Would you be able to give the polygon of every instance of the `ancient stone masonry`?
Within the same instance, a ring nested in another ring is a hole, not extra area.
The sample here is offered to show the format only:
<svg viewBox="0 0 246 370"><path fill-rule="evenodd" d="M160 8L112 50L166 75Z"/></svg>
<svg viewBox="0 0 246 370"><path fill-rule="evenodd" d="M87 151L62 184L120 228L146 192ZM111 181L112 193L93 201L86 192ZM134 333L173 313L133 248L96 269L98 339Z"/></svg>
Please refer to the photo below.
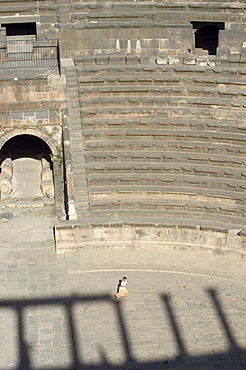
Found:
<svg viewBox="0 0 246 370"><path fill-rule="evenodd" d="M59 217L55 227L56 251L96 245L125 247L178 245L182 247L207 248L244 254L246 205L245 198L246 129L245 98L246 70L245 2L214 1L114 2L67 0L0 2L0 63L15 58L18 68L2 64L0 86L1 201L4 208L11 201L21 202L25 197L19 195L18 180L3 170L7 160L13 161L13 168L25 158L39 160L39 182L36 194L43 206L52 203ZM13 50L21 43L29 46L17 54ZM38 63L33 61L33 53L41 46ZM59 40L52 48L48 50L49 40ZM31 203L36 196L28 197Z"/></svg>

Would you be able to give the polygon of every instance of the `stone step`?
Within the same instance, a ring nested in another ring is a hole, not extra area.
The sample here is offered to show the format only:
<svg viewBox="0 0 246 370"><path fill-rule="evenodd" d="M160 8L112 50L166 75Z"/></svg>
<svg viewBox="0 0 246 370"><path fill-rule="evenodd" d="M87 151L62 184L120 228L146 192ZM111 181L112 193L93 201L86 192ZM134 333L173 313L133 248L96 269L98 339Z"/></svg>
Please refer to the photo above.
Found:
<svg viewBox="0 0 246 370"><path fill-rule="evenodd" d="M168 210L164 211L140 209L132 209L128 210L117 210L117 214L112 210L100 210L91 212L86 221L92 225L90 226L102 225L106 226L107 224L111 226L124 224L125 225L147 225L151 226L156 225L162 225L176 227L181 226L191 228L207 228L211 230L221 229L224 230L234 229L245 230L245 218L224 214L219 215L215 213L190 212L177 210Z"/></svg>
<svg viewBox="0 0 246 370"><path fill-rule="evenodd" d="M171 13L178 14L182 11L183 18L187 12L196 11L207 11L207 5L199 1L195 1L175 2L165 1L160 3L158 2L141 2L137 4L135 2L131 1L126 2L123 7L122 2L118 0L113 3L110 8L111 12L109 12L108 8L105 3L101 2L93 2L93 8L91 5L91 1L85 2L77 0L72 3L72 9L74 14L89 13L91 16L96 15L104 17L109 17L112 13L114 18L118 15L124 14L127 16L125 17L132 16L135 14L139 17L146 15L153 15L157 13L159 16L163 13ZM228 10L228 1L224 1L220 0L218 1L214 0L213 3L212 8L214 12L218 12ZM239 13L243 8L243 2L242 0L235 3L235 9L233 5L233 10L236 9ZM170 14L168 18L170 20Z"/></svg>
<svg viewBox="0 0 246 370"><path fill-rule="evenodd" d="M132 199L136 198L143 199L173 199L209 201L215 201L227 204L245 204L246 195L242 192L234 191L226 191L219 188L215 189L211 189L207 188L205 189L185 187L151 186L151 187L142 185L137 187L127 186L118 187L116 184L115 186L91 186L89 190L90 198L91 200L96 199L109 199L111 202L114 199Z"/></svg>
<svg viewBox="0 0 246 370"><path fill-rule="evenodd" d="M221 142L225 143L227 142L232 143L243 144L246 140L246 135L241 133L205 131L196 130L182 130L174 131L176 130L154 129L145 129L141 128L129 129L116 129L112 128L107 130L98 128L100 129L94 130L83 130L83 136L85 140L101 140L106 139L122 138L128 140L136 140L136 138L155 140L155 139L164 140L172 140L199 141Z"/></svg>
<svg viewBox="0 0 246 370"><path fill-rule="evenodd" d="M96 140L84 142L84 147L85 151L93 153L105 151L110 151L114 154L120 151L126 151L137 152L141 151L145 152L149 154L150 151L154 151L173 152L179 151L184 152L207 152L213 154L224 154L222 153L229 154L236 156L245 156L246 148L243 141L238 143L231 140L225 141L220 140L216 141L211 139L206 141L202 140L199 141L199 137L192 141L186 140L184 136L180 141L176 140L170 140L166 141L158 140L121 140L123 141L115 140Z"/></svg>
<svg viewBox="0 0 246 370"><path fill-rule="evenodd" d="M201 202L200 200L164 199L142 199L135 198L131 199L103 199L89 200L91 212L103 210L123 210L146 210L147 214L149 212L161 211L166 212L170 211L173 212L177 211L181 212L180 217L185 217L181 214L193 213L196 212L198 217L201 217L201 212L206 220L208 213L213 219L217 214L217 217L229 216L243 218L246 216L246 205L238 204L226 204L214 201L205 201Z"/></svg>
<svg viewBox="0 0 246 370"><path fill-rule="evenodd" d="M94 213L84 212L84 218L77 224L83 227L89 226L92 227L102 226L104 227L108 226L112 227L117 226L117 227L124 226L147 226L151 227L156 226L187 229L208 230L218 232L226 233L230 230L235 230L235 232L240 232L240 235L244 235L246 229L241 220L237 223L235 217L232 218L228 217L226 221L222 220L216 215L216 219L197 219L197 214L188 214L183 218L179 217L179 213L175 212L168 212L168 217L164 217L162 212L156 213L152 213L149 217L145 217L145 212L135 211L121 211L119 216L117 217L114 212L104 211L93 212ZM65 226L61 221L60 226Z"/></svg>
<svg viewBox="0 0 246 370"><path fill-rule="evenodd" d="M216 176L202 175L191 173L166 174L154 173L153 174L147 173L139 173L137 175L133 173L106 174L99 173L87 175L88 187L110 186L118 186L119 191L122 186L133 186L136 191L142 186L163 186L163 188L172 186L177 187L189 187L193 189L199 188L206 189L220 189L228 191L238 191L239 193L245 191L246 187L246 181L244 180Z"/></svg>
<svg viewBox="0 0 246 370"><path fill-rule="evenodd" d="M173 71L170 71L170 75L154 74L150 75L143 72L141 74L137 72L123 77L107 75L102 77L96 74L89 77L79 77L78 82L81 89L85 89L85 91L98 88L105 89L110 87L116 91L126 88L127 89L134 88L132 89L142 88L146 89L170 87L176 86L187 87L216 88L222 89L222 90L227 88L239 90L239 91L243 90L246 82L242 75L236 78L232 74L232 78L224 77L218 77L215 73L214 77L199 76L195 76L177 75L179 76L172 75Z"/></svg>
<svg viewBox="0 0 246 370"><path fill-rule="evenodd" d="M116 119L112 118L101 118L100 120L93 118L84 118L82 124L83 130L90 129L96 130L101 129L109 129L113 128L132 129L136 128L140 129L144 128L159 129L171 129L176 131L184 129L189 130L205 130L233 132L244 133L246 132L246 124L233 120L229 120L201 119L198 117L187 119L178 117L174 119L171 117L164 118L150 117L147 118L143 117L132 117L131 120L124 117L120 117Z"/></svg>
<svg viewBox="0 0 246 370"><path fill-rule="evenodd" d="M37 10L37 1L26 1L20 0L22 1L13 1L12 5L10 0L7 3L9 5L6 5L6 2L3 8L0 12L0 14L3 13L10 13L15 11L24 12L28 12L32 11ZM55 9L57 8L56 1L57 0L51 0L45 1L47 0L40 0L38 6L39 10L44 10Z"/></svg>
<svg viewBox="0 0 246 370"><path fill-rule="evenodd" d="M174 81L178 82L179 79L190 79L205 84L208 79L208 84L212 82L219 81L229 83L229 79L233 83L240 78L243 82L246 78L246 70L242 67L237 67L237 68L228 66L227 68L218 66L210 66L188 65L180 64L182 65L175 65L167 64L163 65L157 64L156 59L149 65L144 64L132 65L127 65L126 62L127 61L126 57L122 58L122 65L109 64L110 56L104 56L106 64L94 64L80 66L76 66L78 81L88 81L91 79L97 81L105 77L105 81L112 79L112 81L130 82L139 80L142 81L150 81L154 80L159 81ZM95 63L97 63L97 55L95 58ZM112 62L114 57L112 56Z"/></svg>
<svg viewBox="0 0 246 370"><path fill-rule="evenodd" d="M203 108L201 107L216 109L223 108L223 110L244 110L245 105L246 101L243 97L237 99L222 98L195 97L190 95L184 96L180 95L176 96L147 96L143 96L131 97L132 96L116 97L115 96L109 97L101 96L98 98L90 98L86 97L80 98L80 105L83 109L94 108L92 109L101 108L111 108L114 106L115 109L127 107L150 107L154 110L159 107L176 107Z"/></svg>
<svg viewBox="0 0 246 370"><path fill-rule="evenodd" d="M127 151L122 151L114 152L110 151L104 152L86 152L86 161L87 165L91 166L99 164L105 165L115 163L125 163L123 164L132 163L134 166L138 163L145 164L152 163L164 163L162 164L171 163L189 163L210 165L219 164L224 167L230 166L245 169L246 152L244 156L240 153L238 148L235 148L235 155L232 154L233 151L227 152L225 147L223 145L221 148L217 148L217 152L222 154L211 154L207 147L205 153L203 148L198 152L197 148L194 148L194 152L176 151L166 151L168 152L158 151L153 152L135 151L130 153Z"/></svg>
<svg viewBox="0 0 246 370"><path fill-rule="evenodd" d="M173 97L177 96L181 98L186 97L198 97L211 98L211 97L223 99L231 98L236 99L244 99L246 95L245 89L240 89L224 87L225 88L211 87L205 87L201 86L197 87L183 86L152 86L146 85L144 86L98 86L86 88L79 88L79 98L84 100L85 99L97 99L100 101L101 98L106 98L113 97L111 98L123 97L127 98L132 97L138 97L139 100L146 96L153 97L159 96L157 98L166 97Z"/></svg>
<svg viewBox="0 0 246 370"><path fill-rule="evenodd" d="M177 174L194 175L225 178L232 179L246 180L246 172L243 167L239 168L234 168L227 166L223 165L223 161L219 162L219 161L206 165L201 165L198 159L197 163L188 164L184 162L182 163L175 162L171 163L160 163L156 164L150 163L118 163L96 164L86 164L86 171L87 175L93 175L100 174L98 175L114 174L114 175L123 173L129 175L134 174L137 178L139 174L160 174L158 175L165 174L167 175L172 174Z"/></svg>
<svg viewBox="0 0 246 370"><path fill-rule="evenodd" d="M125 106L112 106L112 102L106 107L102 103L100 107L95 107L93 103L86 107L82 107L80 111L82 120L85 119L98 119L98 120L107 118L109 119L126 118L130 121L136 117L152 118L154 120L158 118L165 118L167 117L188 119L197 117L197 120L202 119L221 119L223 116L223 121L230 120L237 120L241 123L244 123L246 119L246 113L243 107L235 109L223 106L220 107L216 106L203 106L198 104L186 104L189 106L179 106L179 99L172 100L173 105L170 104L163 106L163 104L156 105L153 103L143 106L139 106L139 101L134 104L125 104ZM212 98L212 104L214 101Z"/></svg>

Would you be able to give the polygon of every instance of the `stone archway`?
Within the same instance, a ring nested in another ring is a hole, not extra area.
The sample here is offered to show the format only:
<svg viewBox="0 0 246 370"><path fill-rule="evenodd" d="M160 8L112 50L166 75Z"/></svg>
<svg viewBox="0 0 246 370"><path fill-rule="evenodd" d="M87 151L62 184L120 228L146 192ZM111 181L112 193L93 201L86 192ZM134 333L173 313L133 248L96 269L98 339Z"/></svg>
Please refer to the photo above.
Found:
<svg viewBox="0 0 246 370"><path fill-rule="evenodd" d="M42 198L54 199L53 165L52 156L58 152L57 144L47 135L34 129L30 129L21 132L14 130L7 133L0 138L0 162L1 170L0 179L1 199L7 198L27 200L36 200Z"/></svg>
<svg viewBox="0 0 246 370"><path fill-rule="evenodd" d="M58 155L59 153L59 148L55 140L53 139L47 134L39 130L31 128L30 128L23 131L22 129L14 129L7 132L3 134L0 138L0 151L1 151L4 144L11 139L17 136L26 135L28 135L36 137L40 139L45 142L50 149L51 153L54 155Z"/></svg>

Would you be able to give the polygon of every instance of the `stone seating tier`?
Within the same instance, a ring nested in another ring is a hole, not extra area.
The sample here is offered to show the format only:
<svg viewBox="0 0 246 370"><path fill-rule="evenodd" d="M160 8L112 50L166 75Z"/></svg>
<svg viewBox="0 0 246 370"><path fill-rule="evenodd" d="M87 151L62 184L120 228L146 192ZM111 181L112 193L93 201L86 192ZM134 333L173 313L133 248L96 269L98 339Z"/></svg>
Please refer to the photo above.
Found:
<svg viewBox="0 0 246 370"><path fill-rule="evenodd" d="M181 163L189 164L190 163L206 165L210 166L216 164L223 167L235 167L245 169L246 159L246 150L243 145L244 152L241 152L237 146L234 146L235 154L238 155L233 156L230 144L228 150L227 150L225 145L212 145L212 147L204 147L204 145L195 148L195 143L193 152L184 149L179 151L168 150L162 151L141 151L141 150L132 152L126 151L112 151L92 152L90 151L85 153L87 165L100 164L111 164L123 162L125 164L129 164L133 163L135 166L138 162L152 165L152 164ZM210 154L212 153L218 153L216 154ZM181 145L180 150L182 147L182 143ZM199 150L194 149L201 149Z"/></svg>
<svg viewBox="0 0 246 370"><path fill-rule="evenodd" d="M160 220L176 220L176 224L201 225L217 223L224 226L242 227L245 213L245 194L246 185L244 168L246 160L246 130L245 97L243 89L246 71L242 66L237 68L219 66L174 64L166 58L167 64L157 64L157 58L136 59L137 64L127 64L127 57L120 54L112 57L108 55L80 57L76 57L74 71L78 79L70 80L79 88L70 92L75 109L69 104L71 124L78 129L69 135L76 151L82 148L84 157L76 156L73 161L74 185L75 189L81 189L81 194L76 196L76 202L88 200L87 205L91 224L98 221L126 223L130 220L138 224L156 224ZM83 205L76 208L77 213L84 217L86 211ZM82 126L83 144L78 139L79 131ZM184 63L184 57L175 59L175 63ZM81 116L81 123L78 117L78 111Z"/></svg>
<svg viewBox="0 0 246 370"><path fill-rule="evenodd" d="M108 118L102 118L98 119L90 118L83 118L83 130L92 130L117 128L122 129L132 129L137 128L142 129L151 128L152 130L157 129L165 129L169 130L175 128L175 130L191 130L225 132L241 133L245 133L246 125L244 122L245 121L241 122L226 120L222 122L218 119L187 119L181 117L171 118L167 118L153 117L149 118L141 117L132 117L129 121L129 118L119 117L115 119L110 117Z"/></svg>
<svg viewBox="0 0 246 370"><path fill-rule="evenodd" d="M155 62L150 64L130 65L123 63L120 65L110 65L106 64L86 66L78 66L77 69L79 86L82 88L89 88L94 86L103 87L107 87L136 86L149 86L158 87L162 86L167 87L171 86L176 87L181 87L185 86L190 87L216 87L222 89L226 87L236 89L242 88L246 78L246 68L217 67L219 66L209 67L194 65L171 65L167 64L163 65L159 65Z"/></svg>
<svg viewBox="0 0 246 370"><path fill-rule="evenodd" d="M134 82L138 79L145 81L155 81L155 79L166 82L164 79L178 81L179 75L181 78L193 77L194 81L202 79L200 82L205 86L207 79L209 84L211 77L213 82L219 81L222 78L228 78L227 83L231 80L234 84L233 78L236 80L244 79L246 74L246 60L243 55L239 54L233 55L227 59L222 59L216 56L202 56L189 54L179 55L171 55L161 54L152 58L146 55L138 56L131 54L114 53L110 54L101 54L93 56L77 56L75 59L76 68L79 81L85 81L92 79L92 82L98 80L102 82L103 78L110 81L117 81L117 78L122 78L122 81L130 82L132 77ZM234 59L235 55L238 59L236 64Z"/></svg>
<svg viewBox="0 0 246 370"><path fill-rule="evenodd" d="M107 202L104 200L90 200L90 209L93 213L99 211L110 211L108 212L118 211L118 217L120 218L121 213L138 210L140 214L146 212L146 216L155 217L160 216L160 212L163 212L162 218L169 217L169 212L173 217L174 213L176 218L190 217L189 218L197 217L197 219L214 220L219 217L221 222L225 220L228 216L231 223L245 224L243 220L246 214L246 208L237 204L233 205L223 204L219 204L216 202L201 202L200 200L194 201L189 200L173 199L150 200L142 199L121 199L119 200L115 199Z"/></svg>
<svg viewBox="0 0 246 370"><path fill-rule="evenodd" d="M199 107L222 108L228 110L237 109L243 109L245 105L245 101L242 97L242 99L233 100L229 98L214 98L186 96L184 94L183 98L180 93L177 97L167 95L162 97L159 94L155 96L152 95L148 97L144 96L131 97L127 93L122 97L109 97L81 98L81 106L85 109L93 107L95 111L96 107L103 107L105 108L114 106L117 107L128 107L135 106L144 107L142 106L150 107L178 107Z"/></svg>
<svg viewBox="0 0 246 370"><path fill-rule="evenodd" d="M219 98L232 98L236 99L244 98L246 94L242 88L240 89L223 87L207 87L199 86L201 87L178 86L151 86L147 85L131 86L123 86L123 84L120 86L96 86L85 88L80 88L79 91L81 97L87 97L91 98L95 97L99 99L101 98L112 96L112 95L122 97L141 97L150 96L165 97L176 96L181 97L188 96L204 97L204 98L208 97Z"/></svg>
<svg viewBox="0 0 246 370"><path fill-rule="evenodd" d="M145 163L137 162L123 163L119 162L115 163L110 163L98 164L93 163L86 166L87 171L87 175L96 174L96 173L103 174L123 174L121 173L131 174L131 173L136 175L136 178L140 174L166 174L164 175L173 174L185 174L205 176L210 176L215 177L236 179L241 180L245 180L246 176L245 165L245 160L244 163L244 167L239 168L229 168L230 164L226 166L227 163L223 163L222 158L220 161L215 159L213 162L211 159L207 165L202 165L203 161L198 158L196 159L194 158L192 162L187 164L185 161L180 163L176 160L170 163Z"/></svg>
<svg viewBox="0 0 246 370"><path fill-rule="evenodd" d="M151 211L144 209L143 210L135 209L124 210L120 211L116 209L114 210L105 210L107 209L85 213L85 220L80 222L87 225L94 226L110 226L135 225L140 228L146 226L158 226L171 227L194 228L206 230L213 230L222 232L226 232L231 229L236 231L241 234L241 232L245 233L246 230L245 225L245 217L240 217L230 216L226 214L199 212L190 212L186 211L182 212L180 210L172 211Z"/></svg>
<svg viewBox="0 0 246 370"><path fill-rule="evenodd" d="M92 119L104 120L108 117L112 119L132 116L162 118L166 116L187 119L187 116L195 118L198 122L205 118L215 121L215 117L220 121L223 115L222 127L226 121L231 119L245 122L244 107L244 93L242 88L246 72L244 68L239 69L227 68L209 68L194 66L159 66L153 65L129 66L113 66L77 67L78 79L79 83L83 122ZM85 82L86 87L82 86Z"/></svg>
<svg viewBox="0 0 246 370"><path fill-rule="evenodd" d="M199 119L215 120L223 119L224 125L227 120L231 121L234 119L238 120L239 124L243 124L245 122L245 118L246 114L243 110L233 110L223 109L215 108L217 109L194 107L176 107L178 106L157 107L156 106L154 110L152 106L138 107L111 107L105 108L92 108L80 109L82 120L86 119L86 120L90 119L95 121L99 121L105 119L111 119L113 123L116 119L121 118L130 120L130 119L135 117L153 119L155 122L157 119L170 118L183 118L184 120L191 119L197 119L199 125Z"/></svg>
<svg viewBox="0 0 246 370"><path fill-rule="evenodd" d="M191 146L195 142L211 142L238 145L245 145L246 138L244 134L237 133L215 132L211 131L179 130L149 129L114 129L114 128L107 130L103 129L93 130L84 130L84 137L85 141L101 142L105 141L109 142L114 140L117 148L117 141L119 141L120 146L124 147L125 143L129 145L134 140L137 144L141 139L140 146L144 141L144 145L153 146L152 143L160 142L160 145L165 146L170 141L177 141L188 142Z"/></svg>
<svg viewBox="0 0 246 370"><path fill-rule="evenodd" d="M235 17L243 16L244 12L244 4L242 0L232 4L227 1L220 0L214 1L207 1L203 2L197 1L157 1L153 2L143 1L137 3L129 0L124 2L118 0L111 3L109 9L108 2L104 3L100 1L72 1L71 6L72 18L74 22L86 19L88 21L96 20L101 21L114 21L115 19L128 20L146 19L153 20L153 15L156 21L170 21L171 18L180 19L182 14L184 22L192 13L209 13L208 8L213 9L213 13L218 13L225 12L223 19L234 16ZM210 18L214 15L210 13Z"/></svg>
<svg viewBox="0 0 246 370"><path fill-rule="evenodd" d="M241 146L213 142L202 142L176 141L162 142L161 140L151 141L141 141L137 140L131 141L121 141L123 142L113 141L106 141L86 142L85 144L86 156L91 155L95 157L95 162L104 160L106 154L111 161L116 157L118 161L128 161L129 155L132 155L132 159L139 157L144 162L148 161L151 156L158 156L161 150L163 156L162 159L163 162L173 161L173 154L182 152L185 157L187 152L191 155L191 153L198 153L219 154L227 156L229 155L235 157L233 158L224 157L225 160L229 160L232 167L234 166L233 163L240 163L240 157L245 157L246 153L246 149L243 142ZM234 159L238 157L237 161ZM201 161L203 160L201 155Z"/></svg>
<svg viewBox="0 0 246 370"><path fill-rule="evenodd" d="M206 165L201 165L202 161L198 157L192 161L182 162L178 163L177 160L171 159L168 152L168 161L163 163L143 162L139 156L139 162L134 162L126 163L124 155L117 157L123 162L88 163L86 164L89 190L93 193L93 189L102 186L101 192L104 193L103 187L108 186L113 187L112 191L124 192L125 186L130 185L134 185L135 192L142 191L143 186L149 186L149 191L155 191L155 188L159 186L159 191L162 188L164 192L170 186L174 186L177 193L179 186L187 186L194 189L201 188L206 189L206 194L209 189L215 191L222 190L231 191L242 193L245 188L245 179L246 173L242 164L238 169L236 161L225 158L225 163L223 163L222 158L219 161L218 158ZM240 198L243 196L240 193Z"/></svg>
<svg viewBox="0 0 246 370"><path fill-rule="evenodd" d="M165 1L158 0L153 3L149 3L149 1L148 0L144 0L140 2L147 7L155 6L155 3L156 5L161 7L165 6L174 7L179 7L181 3L182 4L187 4L190 6L200 6L201 4L199 0L198 1L182 0L176 0L172 1L168 0L163 0ZM213 0L211 4L219 4L221 3L225 5L226 5L226 3L228 8L230 4L232 9L240 4L244 5L244 0L238 0L236 4L231 4L231 0ZM83 7L85 2L84 0L69 0L72 5L72 6L76 6ZM96 0L95 1L91 0L88 0L87 3L92 5L90 6L98 6L98 4L105 4L100 1ZM125 1L124 3L122 0L115 0L110 6L114 6L115 2L117 4L121 4L122 8L124 8ZM127 0L126 3L135 4L132 0ZM204 4L208 5L212 1L208 0L207 1L202 4Z"/></svg>
<svg viewBox="0 0 246 370"><path fill-rule="evenodd" d="M7 4L6 6L6 1L2 1L0 3L4 2L4 6L2 7L0 11L0 16L2 17L11 16L15 16L18 12L20 16L23 15L36 15L38 11L39 16L46 15L56 15L58 11L58 7L57 2L56 0L43 0L36 2L38 1L29 0L25 1L21 0L8 0Z"/></svg>
<svg viewBox="0 0 246 370"><path fill-rule="evenodd" d="M246 184L245 180L234 179L216 176L215 172L212 177L205 173L201 174L187 173L181 168L176 172L181 172L181 174L169 173L170 174L142 173L138 173L137 176L132 173L125 173L117 174L113 173L107 174L98 174L88 175L87 178L89 188L93 186L97 187L102 186L118 186L119 190L121 190L121 186L133 186L136 191L137 187L146 186L163 186L163 188L172 186L178 189L178 187L190 187L193 189L199 188L208 189L220 189L228 191L234 190L241 192L246 190Z"/></svg>
<svg viewBox="0 0 246 370"><path fill-rule="evenodd" d="M118 186L111 185L106 187L102 186L91 186L89 190L91 200L98 199L110 199L111 202L115 199L118 201L122 199L129 199L133 200L134 198L145 200L153 199L160 200L158 199L195 200L213 202L221 203L230 205L241 204L239 203L245 204L245 196L244 191L227 191L219 188L215 189L202 188L182 187L176 188L172 186L168 187L169 186L154 186L142 185L137 188L135 187L125 185L120 188Z"/></svg>

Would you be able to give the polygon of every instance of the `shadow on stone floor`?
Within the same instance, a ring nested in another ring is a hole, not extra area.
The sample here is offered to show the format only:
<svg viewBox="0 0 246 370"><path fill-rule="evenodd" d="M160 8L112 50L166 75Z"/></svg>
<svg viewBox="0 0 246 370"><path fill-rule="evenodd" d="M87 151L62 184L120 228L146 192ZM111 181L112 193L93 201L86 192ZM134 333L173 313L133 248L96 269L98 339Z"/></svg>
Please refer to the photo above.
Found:
<svg viewBox="0 0 246 370"><path fill-rule="evenodd" d="M124 321L122 306L120 301L116 301L109 295L62 296L57 298L12 300L0 300L0 308L8 308L15 312L17 317L18 355L18 360L19 364L11 370L32 370L36 369L55 370L96 370L107 369L111 370L136 369L214 369L246 369L246 349L242 348L237 344L219 299L218 293L215 289L209 288L207 292L213 303L229 344L228 351L212 354L205 354L201 356L190 356L187 351L185 341L182 336L172 304L171 296L166 294L162 294L163 306L165 311L169 319L178 351L178 356L169 360L163 357L164 360L144 362L140 362L134 359L126 325ZM101 363L97 365L83 364L79 355L79 345L76 330L76 325L73 313L73 306L78 303L92 303L97 302L101 303L106 302L114 307L121 334L122 347L124 348L126 360L124 364L118 365L113 365L107 362L107 359L103 351L100 351L101 359ZM52 367L31 367L29 347L25 341L24 328L24 311L28 308L33 307L52 306L56 307L61 307L65 310L68 324L68 328L69 343L71 343L71 351L70 356L73 360L71 365L63 367L52 365Z"/></svg>

